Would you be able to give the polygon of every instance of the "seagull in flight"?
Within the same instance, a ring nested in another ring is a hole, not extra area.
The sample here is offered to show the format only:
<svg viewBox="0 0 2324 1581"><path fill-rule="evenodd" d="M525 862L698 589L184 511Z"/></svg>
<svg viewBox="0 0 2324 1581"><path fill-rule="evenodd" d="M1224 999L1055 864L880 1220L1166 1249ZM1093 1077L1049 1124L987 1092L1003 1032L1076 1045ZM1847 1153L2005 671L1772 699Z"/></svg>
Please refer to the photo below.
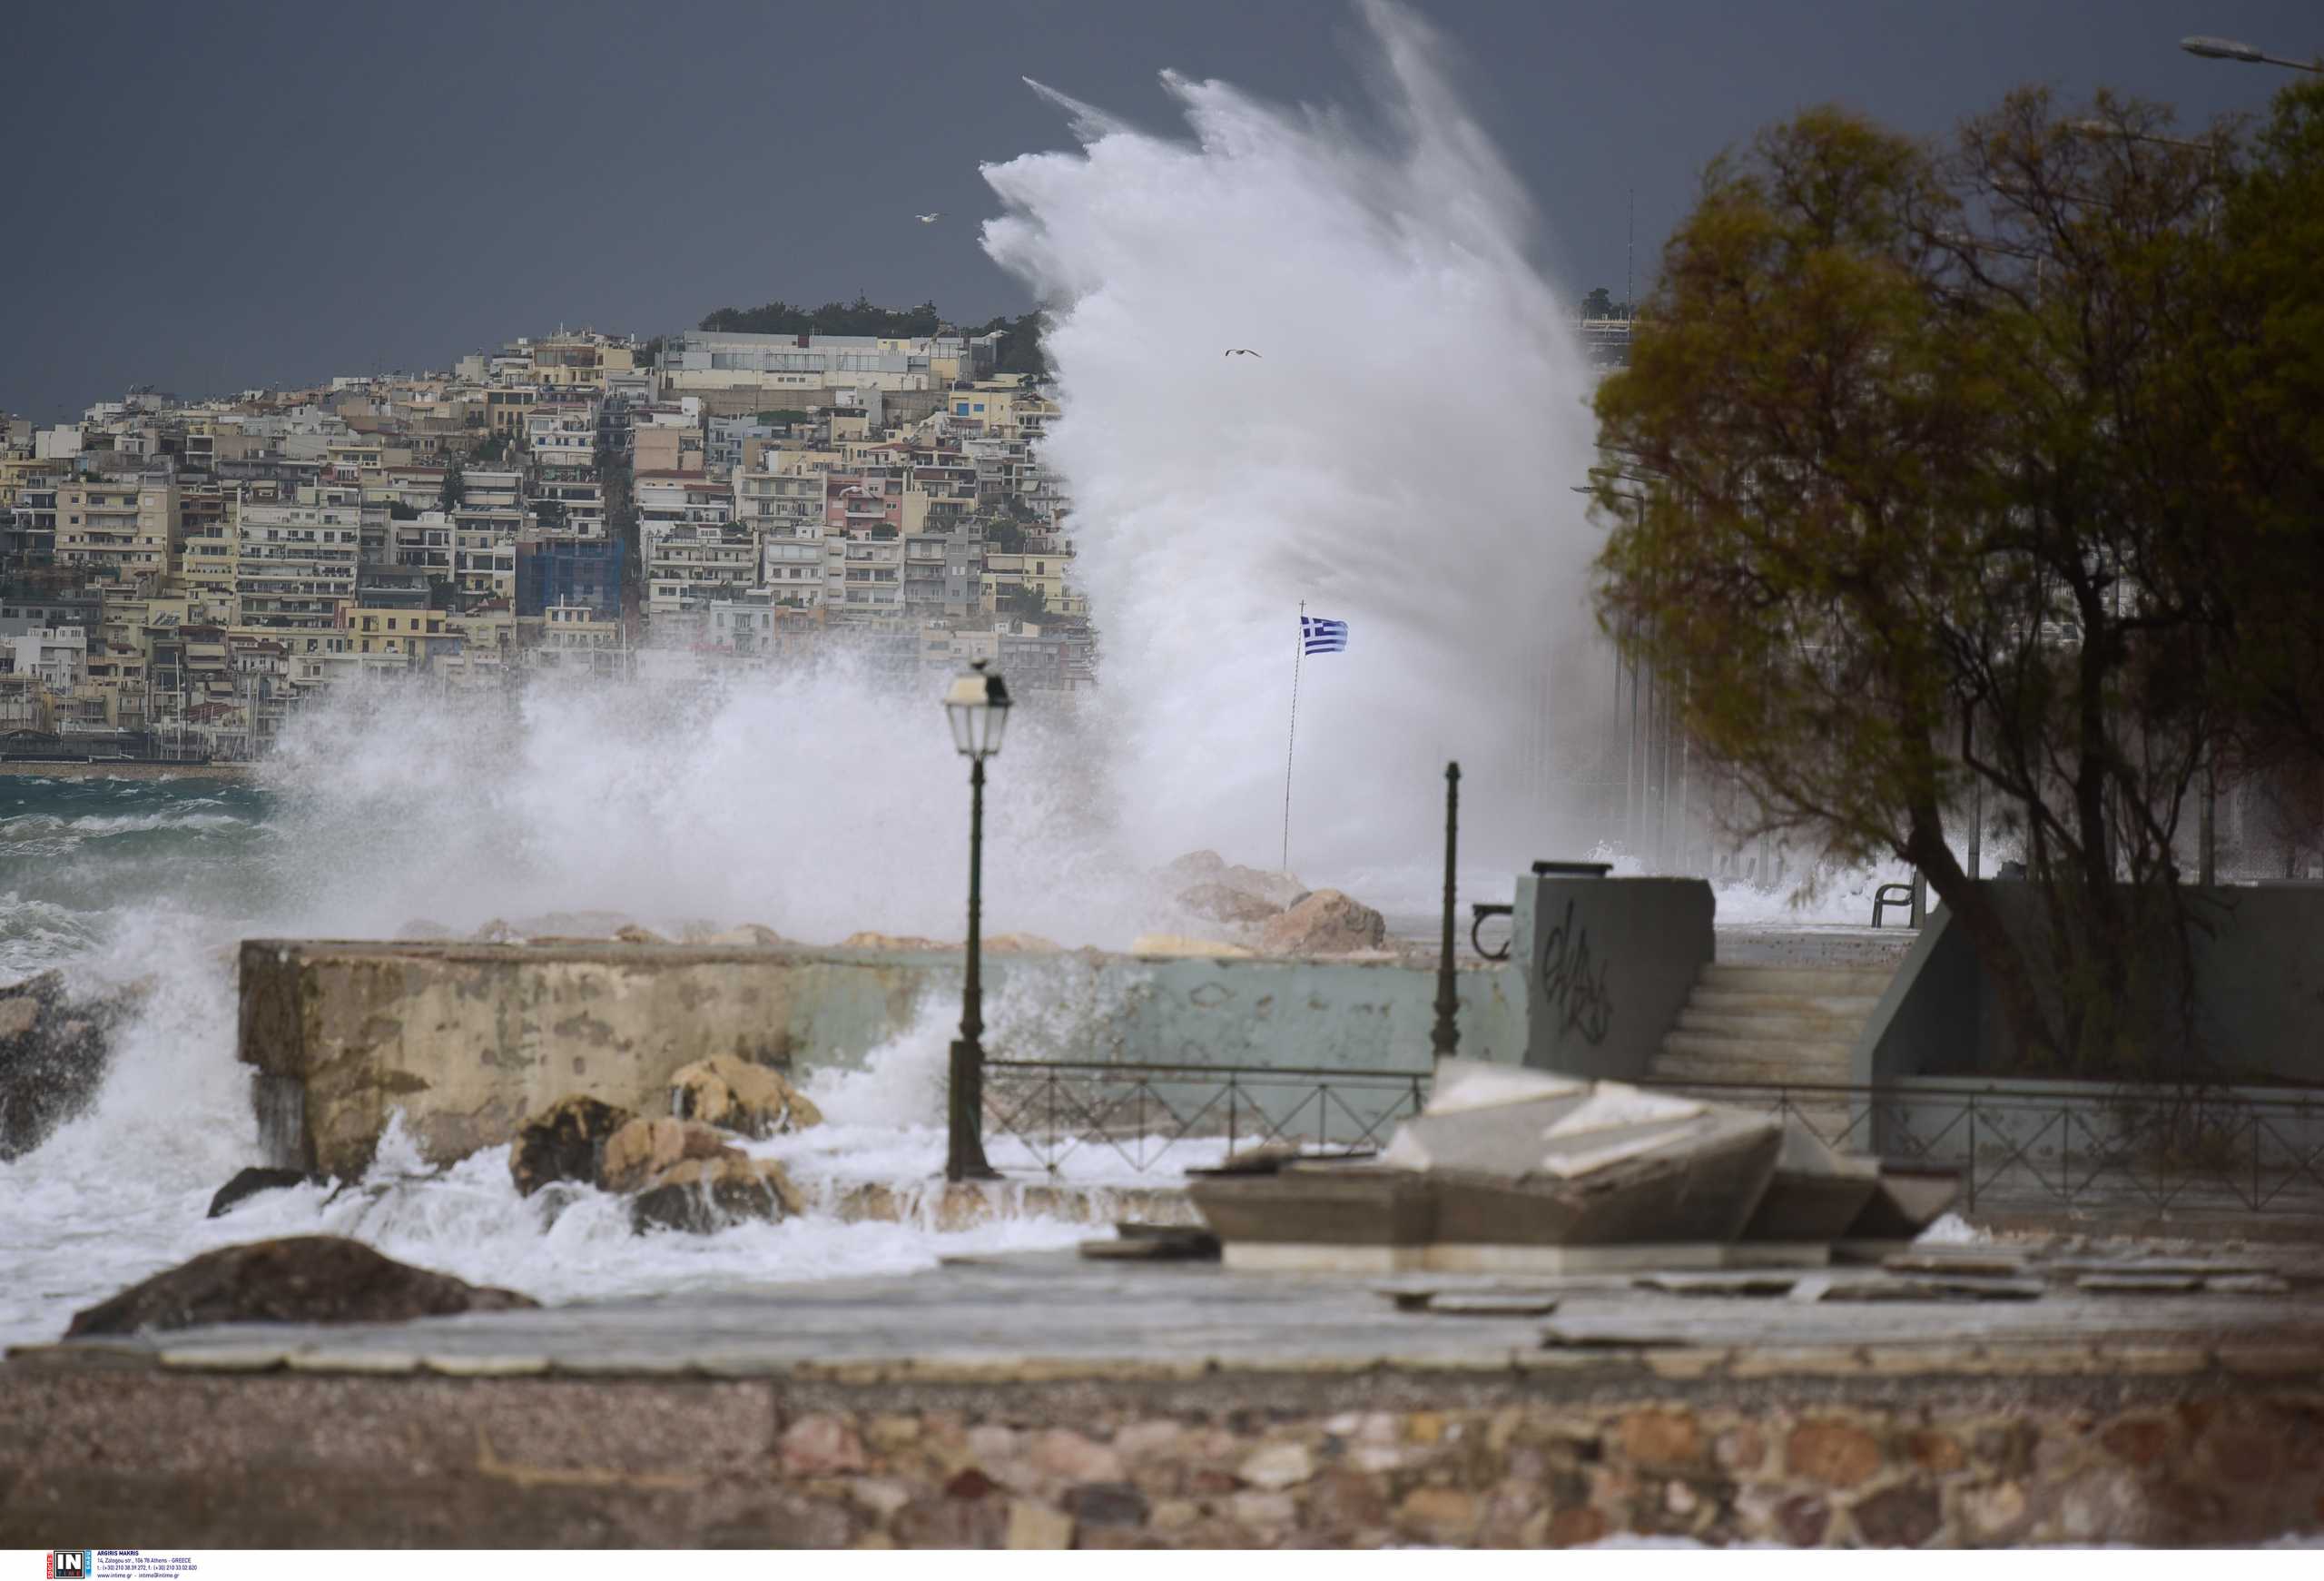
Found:
<svg viewBox="0 0 2324 1581"><path fill-rule="evenodd" d="M1261 357L1260 353L1249 348L1229 348L1223 354L1227 357L1239 356Z"/></svg>
<svg viewBox="0 0 2324 1581"><path fill-rule="evenodd" d="M941 218L941 212L932 212L915 215L919 222L924 224L932 224Z"/></svg>

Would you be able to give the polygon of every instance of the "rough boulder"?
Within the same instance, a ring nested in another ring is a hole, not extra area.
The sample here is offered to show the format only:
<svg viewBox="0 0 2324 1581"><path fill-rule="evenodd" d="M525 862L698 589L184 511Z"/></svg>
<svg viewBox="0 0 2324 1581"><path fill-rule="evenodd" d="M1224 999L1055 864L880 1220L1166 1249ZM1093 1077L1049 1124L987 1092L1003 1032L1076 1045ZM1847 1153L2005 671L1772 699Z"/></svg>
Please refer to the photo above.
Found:
<svg viewBox="0 0 2324 1581"><path fill-rule="evenodd" d="M524 1123L510 1153L510 1171L520 1194L527 1196L554 1181L594 1182L600 1177L607 1141L635 1118L628 1110L584 1095L568 1096Z"/></svg>
<svg viewBox="0 0 2324 1581"><path fill-rule="evenodd" d="M842 949L878 951L884 953L940 953L962 948L959 943L949 944L916 935L891 935L874 931L860 931L842 939L836 947Z"/></svg>
<svg viewBox="0 0 2324 1581"><path fill-rule="evenodd" d="M1338 891L1327 889L1314 892L1263 925L1258 944L1263 954L1290 955L1344 954L1382 949L1386 940L1384 915Z"/></svg>
<svg viewBox="0 0 2324 1581"><path fill-rule="evenodd" d="M130 997L81 1003L69 999L61 975L52 971L0 989L0 1161L13 1159L38 1146L61 1123L85 1111L98 1092L110 1059L110 1035L131 1004Z"/></svg>
<svg viewBox="0 0 2324 1581"><path fill-rule="evenodd" d="M1177 904L1193 915L1208 921L1237 924L1263 924L1286 909L1271 899L1219 883L1198 884L1177 895Z"/></svg>
<svg viewBox="0 0 2324 1581"><path fill-rule="evenodd" d="M1252 950L1231 943L1169 934L1147 934L1136 936L1129 951L1135 956L1156 957L1247 958L1256 954Z"/></svg>
<svg viewBox="0 0 2324 1581"><path fill-rule="evenodd" d="M295 1169L253 1166L241 1170L214 1194L206 1214L209 1219L221 1217L247 1199L268 1191L319 1181L320 1178Z"/></svg>
<svg viewBox="0 0 2324 1581"><path fill-rule="evenodd" d="M624 1193L640 1190L659 1174L688 1160L743 1157L721 1131L707 1124L684 1119L631 1119L605 1141L597 1181L606 1191Z"/></svg>
<svg viewBox="0 0 2324 1581"><path fill-rule="evenodd" d="M1270 904L1276 912L1293 904L1308 891L1295 874L1227 864L1216 852L1205 850L1183 855L1161 869L1157 876L1167 890L1184 904L1188 893L1216 888Z"/></svg>
<svg viewBox="0 0 2324 1581"><path fill-rule="evenodd" d="M380 1321L536 1307L532 1299L507 1290L473 1286L458 1279L397 1262L356 1240L329 1236L306 1236L253 1242L209 1251L75 1315L66 1337L120 1335L231 1322L340 1322Z"/></svg>
<svg viewBox="0 0 2324 1581"><path fill-rule="evenodd" d="M785 1133L822 1123L821 1112L779 1072L729 1055L718 1055L681 1067L671 1078L671 1115L758 1138Z"/></svg>
<svg viewBox="0 0 2324 1581"><path fill-rule="evenodd" d="M778 1161L771 1160L727 1156L681 1161L657 1175L631 1202L632 1228L640 1233L655 1228L705 1234L746 1220L777 1221L805 1210L805 1199Z"/></svg>
<svg viewBox="0 0 2324 1581"><path fill-rule="evenodd" d="M784 947L788 942L773 929L758 924L746 924L718 930L688 931L684 938L686 943L719 946L736 946L767 948Z"/></svg>
<svg viewBox="0 0 2324 1581"><path fill-rule="evenodd" d="M1042 936L1025 933L1005 933L985 938L980 942L983 952L995 954L1063 954L1063 946Z"/></svg>

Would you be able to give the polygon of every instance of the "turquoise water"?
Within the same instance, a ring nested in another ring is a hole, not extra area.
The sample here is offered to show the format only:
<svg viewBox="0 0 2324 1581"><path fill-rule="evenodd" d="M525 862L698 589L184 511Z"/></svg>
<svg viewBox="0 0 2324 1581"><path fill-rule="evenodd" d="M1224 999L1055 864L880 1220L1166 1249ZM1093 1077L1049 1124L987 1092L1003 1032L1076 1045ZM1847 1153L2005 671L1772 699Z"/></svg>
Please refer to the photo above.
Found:
<svg viewBox="0 0 2324 1581"><path fill-rule="evenodd" d="M262 787L213 778L143 779L0 776L0 983L88 957L116 939L129 913L155 906L227 921L265 914L283 899L283 877L272 857L280 845L279 832L270 822L275 797Z"/></svg>

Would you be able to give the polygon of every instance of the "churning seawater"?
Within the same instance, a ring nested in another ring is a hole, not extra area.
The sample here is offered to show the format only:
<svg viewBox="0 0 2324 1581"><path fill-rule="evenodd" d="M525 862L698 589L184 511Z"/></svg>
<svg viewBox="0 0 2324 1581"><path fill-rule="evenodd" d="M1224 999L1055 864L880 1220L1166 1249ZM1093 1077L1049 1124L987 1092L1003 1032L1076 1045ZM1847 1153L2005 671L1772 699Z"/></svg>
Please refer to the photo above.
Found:
<svg viewBox="0 0 2324 1581"><path fill-rule="evenodd" d="M556 1189L527 1201L511 1185L505 1146L435 1171L394 1131L363 1181L268 1193L214 1220L205 1217L211 1195L241 1167L261 1161L247 1074L235 1062L234 950L241 937L283 932L334 933L331 875L359 875L363 853L319 851L314 819L296 810L305 794L202 779L143 780L0 777L0 983L57 969L77 996L139 995L115 1038L109 1073L93 1106L0 1172L0 1344L54 1339L78 1309L212 1246L296 1232L349 1234L403 1260L558 1301L665 1295L925 1268L948 1252L1060 1245L1092 1233L1085 1227L1028 1219L947 1234L909 1222L842 1224L826 1211L706 1235L632 1235L622 1203L592 1189ZM859 1071L832 1072L812 1085L832 1122L813 1134L752 1146L783 1157L812 1197L825 1204L849 1181L932 1182L942 1166L937 1085L950 1011L940 1003ZM409 850L428 835L374 809L373 847Z"/></svg>
<svg viewBox="0 0 2324 1581"><path fill-rule="evenodd" d="M1187 116L1182 133L1143 132L1063 98L1077 146L985 168L1000 207L983 245L1041 298L1064 415L1043 449L1076 506L1069 526L1102 643L1105 686L1092 696L1024 695L992 775L987 825L987 927L1114 947L1158 924L1147 873L1199 847L1263 868L1280 859L1291 660L1298 605L1351 623L1349 650L1309 664L1302 690L1290 867L1396 915L1433 915L1440 878L1443 762L1462 761L1463 896L1499 899L1527 859L1588 852L1602 838L1576 788L1608 776L1607 658L1586 607L1593 536L1572 489L1591 460L1589 376L1534 254L1540 228L1525 196L1447 81L1423 26L1372 4L1379 99L1348 115L1266 104L1222 84L1165 78ZM80 993L141 992L94 1106L0 1174L0 1339L53 1337L75 1309L213 1244L308 1230L350 1234L413 1261L564 1301L925 1266L945 1249L1069 1241L1086 1230L1027 1220L955 1236L819 1215L702 1238L630 1235L618 1204L592 1191L517 1198L499 1149L431 1173L392 1135L365 1182L273 1193L209 1221L210 1194L259 1152L247 1076L235 1059L234 951L245 936L468 934L497 920L545 934L763 923L790 938L831 943L859 930L958 937L969 798L932 695L899 697L837 665L703 682L536 685L507 699L356 685L297 715L260 783L0 777L0 978L59 967ZM804 1182L929 1180L941 1156L936 1086L951 1007L931 1003L906 1036L810 1086L833 1123L783 1148ZM1030 989L987 1008L997 1036L1045 1011Z"/></svg>

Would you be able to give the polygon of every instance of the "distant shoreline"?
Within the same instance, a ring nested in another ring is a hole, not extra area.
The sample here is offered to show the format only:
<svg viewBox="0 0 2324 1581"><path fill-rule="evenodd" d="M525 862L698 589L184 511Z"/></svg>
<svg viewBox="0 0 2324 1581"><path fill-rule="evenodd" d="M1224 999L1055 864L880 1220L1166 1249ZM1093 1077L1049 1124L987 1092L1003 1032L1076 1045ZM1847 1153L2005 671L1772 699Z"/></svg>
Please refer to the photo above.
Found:
<svg viewBox="0 0 2324 1581"><path fill-rule="evenodd" d="M204 779L251 783L257 779L257 766L247 764L203 764L142 761L64 761L0 760L0 777L29 777L74 779L123 778L128 779Z"/></svg>

